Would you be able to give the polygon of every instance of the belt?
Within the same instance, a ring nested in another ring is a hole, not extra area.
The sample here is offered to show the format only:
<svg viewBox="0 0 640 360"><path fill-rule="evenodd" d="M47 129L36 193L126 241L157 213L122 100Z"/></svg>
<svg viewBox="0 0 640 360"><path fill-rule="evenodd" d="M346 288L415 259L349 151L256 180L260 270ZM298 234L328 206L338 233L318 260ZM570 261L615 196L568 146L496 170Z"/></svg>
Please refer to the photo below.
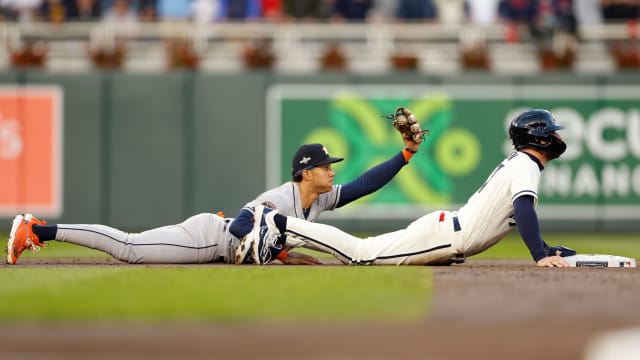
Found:
<svg viewBox="0 0 640 360"><path fill-rule="evenodd" d="M453 217L453 226L454 232L462 231L461 230L461 228L458 216L456 215L454 216Z"/></svg>

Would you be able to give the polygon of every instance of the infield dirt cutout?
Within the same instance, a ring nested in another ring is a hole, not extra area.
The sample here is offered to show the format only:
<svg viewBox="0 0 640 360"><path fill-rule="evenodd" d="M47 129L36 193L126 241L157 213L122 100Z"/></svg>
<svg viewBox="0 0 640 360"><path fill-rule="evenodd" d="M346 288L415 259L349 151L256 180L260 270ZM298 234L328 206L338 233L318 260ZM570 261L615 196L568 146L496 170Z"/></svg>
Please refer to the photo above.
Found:
<svg viewBox="0 0 640 360"><path fill-rule="evenodd" d="M433 268L434 288L432 303L429 314L409 325L377 323L374 318L366 324L327 324L295 323L247 325L139 324L102 323L96 324L0 324L0 359L23 359L298 359L583 359L591 341L610 331L640 325L640 274L637 268L569 268L563 269L537 268L531 261L491 261L470 259L466 264ZM19 266L76 266L99 265L130 266L113 260L30 259ZM215 264L197 266L229 266Z"/></svg>

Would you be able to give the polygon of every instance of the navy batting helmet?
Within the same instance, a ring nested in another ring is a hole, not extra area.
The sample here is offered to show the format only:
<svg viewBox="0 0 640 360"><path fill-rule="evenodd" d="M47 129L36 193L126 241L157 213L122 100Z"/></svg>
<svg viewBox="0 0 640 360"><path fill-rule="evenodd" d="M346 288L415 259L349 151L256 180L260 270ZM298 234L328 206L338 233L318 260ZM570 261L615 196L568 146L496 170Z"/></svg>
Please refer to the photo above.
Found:
<svg viewBox="0 0 640 360"><path fill-rule="evenodd" d="M558 158L566 149L566 144L554 133L558 130L564 129L564 127L556 123L552 113L546 110L538 109L533 109L523 113L510 122L509 134L515 148L519 150L525 148L534 148L546 153L552 158Z"/></svg>

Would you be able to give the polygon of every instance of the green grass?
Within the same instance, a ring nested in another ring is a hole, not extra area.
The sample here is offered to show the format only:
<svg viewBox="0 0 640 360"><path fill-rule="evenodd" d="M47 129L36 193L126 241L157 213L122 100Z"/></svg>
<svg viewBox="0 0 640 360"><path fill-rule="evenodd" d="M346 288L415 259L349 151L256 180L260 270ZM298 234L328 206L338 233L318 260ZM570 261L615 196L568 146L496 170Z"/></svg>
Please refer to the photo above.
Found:
<svg viewBox="0 0 640 360"><path fill-rule="evenodd" d="M340 266L313 267L189 266L159 267L142 265L136 266L33 266L23 267L19 265L0 267L0 298L5 306L0 307L0 321L147 321L256 322L281 321L351 321L355 320L390 321L416 321L426 316L429 309L432 287L432 273L429 267L346 267ZM549 244L561 244L576 249L580 253L601 253L640 258L640 239L639 235L599 234L547 234L545 238ZM477 255L472 259L514 259L531 260L528 250L520 238L514 233L484 253ZM35 256L41 258L110 258L110 256L97 251L69 244L55 242L38 254L25 253L21 260ZM333 259L330 255L304 250L323 259Z"/></svg>
<svg viewBox="0 0 640 360"><path fill-rule="evenodd" d="M80 267L6 267L0 271L0 297L5 306L0 307L0 321L116 320L233 322L240 321L300 321L311 320L342 321L374 319L385 321L408 321L420 319L426 315L431 292L431 270L426 267L250 267L197 266L175 267L153 267L142 265L117 267L110 266Z"/></svg>

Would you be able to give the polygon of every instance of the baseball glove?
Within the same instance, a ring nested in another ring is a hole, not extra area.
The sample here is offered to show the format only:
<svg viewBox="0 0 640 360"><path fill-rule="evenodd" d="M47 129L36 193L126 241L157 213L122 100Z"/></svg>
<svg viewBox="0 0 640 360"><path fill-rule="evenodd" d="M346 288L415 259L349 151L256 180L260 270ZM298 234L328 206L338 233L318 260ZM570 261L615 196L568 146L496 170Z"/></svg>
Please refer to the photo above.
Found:
<svg viewBox="0 0 640 360"><path fill-rule="evenodd" d="M413 115L409 109L402 107L398 107L393 114L387 116L387 118L393 120L393 126L401 133L403 138L418 144L424 140L425 134L429 134L429 130L422 130L414 115Z"/></svg>

